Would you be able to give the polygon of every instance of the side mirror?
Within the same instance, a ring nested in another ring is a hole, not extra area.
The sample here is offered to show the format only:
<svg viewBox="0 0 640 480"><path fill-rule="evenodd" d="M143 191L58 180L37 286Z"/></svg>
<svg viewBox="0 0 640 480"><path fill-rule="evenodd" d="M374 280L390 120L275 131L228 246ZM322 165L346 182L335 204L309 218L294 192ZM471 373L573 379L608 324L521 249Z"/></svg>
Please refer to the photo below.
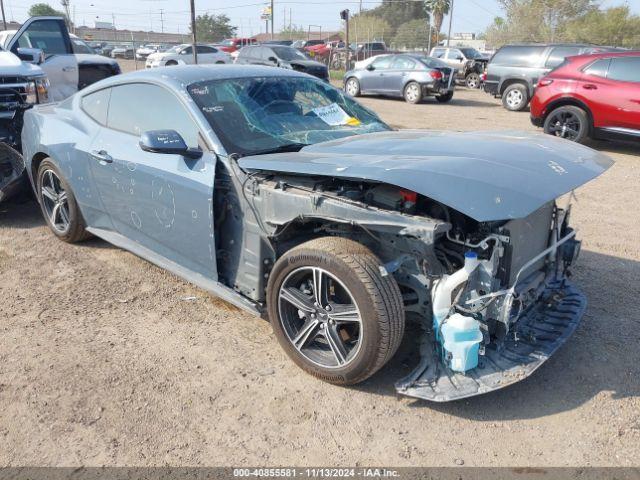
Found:
<svg viewBox="0 0 640 480"><path fill-rule="evenodd" d="M268 60L273 63L275 64L279 63L278 62L277 58L276 58L272 56L267 58L269 59Z"/></svg>
<svg viewBox="0 0 640 480"><path fill-rule="evenodd" d="M366 66L366 70L370 71L374 71L375 69L375 67L371 64L370 64Z"/></svg>
<svg viewBox="0 0 640 480"><path fill-rule="evenodd" d="M186 143L179 133L174 130L157 130L145 132L141 135L139 145L142 150L153 153L181 155L187 158L196 159L202 157L202 151L199 149L194 149L187 147Z"/></svg>
<svg viewBox="0 0 640 480"><path fill-rule="evenodd" d="M43 50L36 48L17 48L17 56L23 61L37 65L43 63L45 58Z"/></svg>

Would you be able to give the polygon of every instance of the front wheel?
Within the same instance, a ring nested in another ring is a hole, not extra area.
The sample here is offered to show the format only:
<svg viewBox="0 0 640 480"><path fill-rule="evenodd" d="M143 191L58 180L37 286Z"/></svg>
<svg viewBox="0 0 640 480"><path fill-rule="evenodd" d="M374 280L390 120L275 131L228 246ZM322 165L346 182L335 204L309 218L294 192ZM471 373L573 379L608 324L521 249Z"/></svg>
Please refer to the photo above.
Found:
<svg viewBox="0 0 640 480"><path fill-rule="evenodd" d="M46 159L39 165L36 185L38 198L44 218L52 232L60 239L69 243L79 242L91 236L85 230L85 224L71 188L63 177L58 168L50 159Z"/></svg>
<svg viewBox="0 0 640 480"><path fill-rule="evenodd" d="M548 134L556 136L579 143L584 142L589 136L590 125L587 113L582 109L576 106L561 106L552 111L546 118L544 124L544 132Z"/></svg>
<svg viewBox="0 0 640 480"><path fill-rule="evenodd" d="M404 311L401 293L395 279L390 275L383 275L380 268L381 262L369 249L354 241L336 237L324 237L307 242L286 252L275 264L270 276L267 289L269 317L276 337L288 356L305 371L323 380L337 384L354 384L363 381L375 373L393 356L401 342L404 330Z"/></svg>
<svg viewBox="0 0 640 480"><path fill-rule="evenodd" d="M454 94L453 92L449 92L447 93L442 95L438 95L435 97L438 102L442 103L446 103L452 100Z"/></svg>
<svg viewBox="0 0 640 480"><path fill-rule="evenodd" d="M165 66L174 66L179 64L174 60L170 60L166 62Z"/></svg>

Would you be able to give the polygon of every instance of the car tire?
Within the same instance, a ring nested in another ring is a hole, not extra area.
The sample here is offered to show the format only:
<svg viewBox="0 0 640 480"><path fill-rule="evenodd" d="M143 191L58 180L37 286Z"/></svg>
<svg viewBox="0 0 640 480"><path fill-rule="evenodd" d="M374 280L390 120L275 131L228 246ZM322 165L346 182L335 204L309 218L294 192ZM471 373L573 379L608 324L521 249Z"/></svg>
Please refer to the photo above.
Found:
<svg viewBox="0 0 640 480"><path fill-rule="evenodd" d="M179 64L174 60L170 60L166 62L165 66L174 66Z"/></svg>
<svg viewBox="0 0 640 480"><path fill-rule="evenodd" d="M453 96L454 96L454 92L447 92L449 93L443 95L439 95L435 96L436 100L441 103L446 103L452 100Z"/></svg>
<svg viewBox="0 0 640 480"><path fill-rule="evenodd" d="M336 237L323 237L306 242L286 252L276 263L270 275L267 290L268 313L274 333L285 352L304 371L327 382L344 385L359 383L373 375L394 355L402 340L405 318L402 297L395 279L381 268L381 261L367 248L352 240ZM318 296L315 295L315 285L325 285L324 289L318 288ZM319 302L313 303L320 296Z"/></svg>
<svg viewBox="0 0 640 480"><path fill-rule="evenodd" d="M221 64L225 64L225 62L223 61L216 61L218 62L214 62L219 65Z"/></svg>
<svg viewBox="0 0 640 480"><path fill-rule="evenodd" d="M478 73L474 72L472 72L465 77L465 85L469 88L474 89L478 89L480 86L480 77Z"/></svg>
<svg viewBox="0 0 640 480"><path fill-rule="evenodd" d="M504 108L510 111L521 111L525 109L529 102L529 98L527 88L524 84L516 83L508 86L502 94L502 101Z"/></svg>
<svg viewBox="0 0 640 480"><path fill-rule="evenodd" d="M416 82L409 82L405 87L403 91L403 96L406 102L413 104L417 104L421 102L423 98L421 85Z"/></svg>
<svg viewBox="0 0 640 480"><path fill-rule="evenodd" d="M579 107L571 105L565 105L557 108L550 112L545 119L543 127L545 133L579 143L583 143L589 139L591 128L589 117L586 111Z"/></svg>
<svg viewBox="0 0 640 480"><path fill-rule="evenodd" d="M358 97L361 93L360 84L357 78L353 77L350 77L345 83L345 92L349 94L350 96L354 97Z"/></svg>
<svg viewBox="0 0 640 480"><path fill-rule="evenodd" d="M60 240L70 243L80 242L92 236L85 230L85 223L72 190L57 166L49 159L44 159L38 168L36 182L36 194L45 220L50 229Z"/></svg>

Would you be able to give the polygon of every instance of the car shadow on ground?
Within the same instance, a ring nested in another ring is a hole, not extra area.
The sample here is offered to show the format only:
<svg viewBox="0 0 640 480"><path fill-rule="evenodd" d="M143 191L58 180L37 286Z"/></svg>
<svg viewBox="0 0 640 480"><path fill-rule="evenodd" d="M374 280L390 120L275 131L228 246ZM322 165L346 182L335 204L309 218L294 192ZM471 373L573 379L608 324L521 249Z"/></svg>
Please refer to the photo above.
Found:
<svg viewBox="0 0 640 480"><path fill-rule="evenodd" d="M640 155L640 142L617 140L592 140L586 145L604 153L608 152L632 155Z"/></svg>
<svg viewBox="0 0 640 480"><path fill-rule="evenodd" d="M640 397L640 365L637 361L637 347L640 336L636 333L640 324L640 314L634 306L640 292L640 262L583 250L578 266L575 270L574 280L589 298L587 311L576 333L538 370L529 378L500 390L474 397L447 403L437 403L411 399L411 408L427 408L472 420L495 421L536 418L574 409L603 393L610 395L614 398ZM352 388L379 395L398 396L393 386L396 381L409 374L419 361L418 340L421 331L416 323L409 322L402 346L391 362L369 380Z"/></svg>
<svg viewBox="0 0 640 480"><path fill-rule="evenodd" d="M22 194L7 201L0 204L0 230L5 228L28 229L42 227L46 227L46 223L43 217L39 205L32 195ZM83 247L106 249L115 249L118 248L98 238L92 237L85 241L74 244ZM47 234L50 234L52 242L55 239L53 233L47 230Z"/></svg>

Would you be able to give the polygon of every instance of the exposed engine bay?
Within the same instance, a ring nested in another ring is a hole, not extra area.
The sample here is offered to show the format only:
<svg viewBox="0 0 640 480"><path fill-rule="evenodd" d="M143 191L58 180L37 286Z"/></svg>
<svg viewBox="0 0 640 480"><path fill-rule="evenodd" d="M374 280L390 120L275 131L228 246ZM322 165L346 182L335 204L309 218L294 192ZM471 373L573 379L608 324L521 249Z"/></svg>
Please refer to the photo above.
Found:
<svg viewBox="0 0 640 480"><path fill-rule="evenodd" d="M480 222L424 195L388 184L321 177L252 173L232 194L231 177L221 173L218 178L217 192L225 192L217 209L223 212L239 212L240 196L244 196L256 218L254 234L267 233L271 245L262 245L248 232L243 233L244 244L225 245L225 233L218 236L218 265L233 265L234 276L229 286L262 302L261 293L243 287L243 265L262 265L261 277L268 277L269 267L280 253L305 240L320 235L333 235L347 237L367 246L380 258L384 272L394 276L401 289L406 313L419 319L424 331L421 363L412 375L397 384L398 392L438 402L481 393L513 383L502 377L497 384L484 385L476 379L471 388L459 388L468 379L482 376L482 369L491 364L490 373L510 374L511 368L527 366L526 358L507 355L499 366L494 357L503 357L512 342L520 342L520 320L554 295L562 297L569 266L578 256L580 245L568 223L570 208L558 208L554 202L547 203L526 218L501 221ZM218 225L219 232L229 232L241 227L236 215L235 226ZM438 386L439 381L446 378L451 388ZM247 286L256 282L251 274ZM227 278L224 267L220 272L221 277Z"/></svg>

